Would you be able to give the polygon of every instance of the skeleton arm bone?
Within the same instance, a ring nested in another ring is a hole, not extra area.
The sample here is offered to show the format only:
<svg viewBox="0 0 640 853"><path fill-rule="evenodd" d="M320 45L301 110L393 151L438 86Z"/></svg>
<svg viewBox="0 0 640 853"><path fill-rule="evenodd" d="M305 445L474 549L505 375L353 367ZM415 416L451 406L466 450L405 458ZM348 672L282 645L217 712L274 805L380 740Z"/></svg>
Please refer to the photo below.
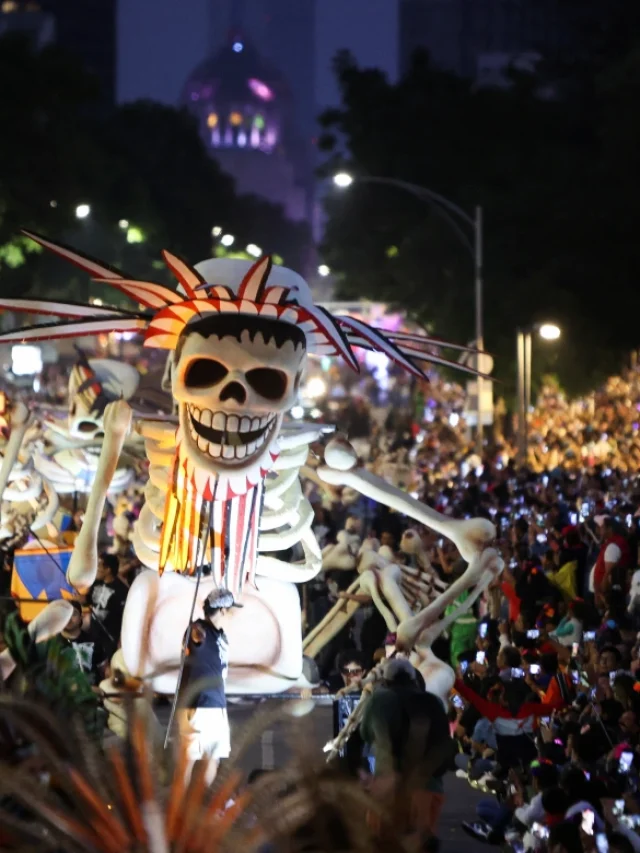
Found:
<svg viewBox="0 0 640 853"><path fill-rule="evenodd" d="M82 591L87 590L95 580L98 559L97 546L98 533L106 498L131 421L131 408L122 399L106 406L104 417L105 435L92 489L90 493L83 525L78 535L69 565L67 574L70 584Z"/></svg>
<svg viewBox="0 0 640 853"><path fill-rule="evenodd" d="M361 468L346 471L333 469L324 466L318 469L319 476L326 482L332 485L343 485L353 488L365 496L408 516L452 540L457 547L462 557L469 562L496 536L495 526L488 520L480 518L461 521L450 519L432 509L373 474Z"/></svg>
<svg viewBox="0 0 640 853"><path fill-rule="evenodd" d="M29 413L26 406L22 403L17 403L13 408L11 415L11 432L10 437L5 449L4 456L0 470L0 500L1 500L9 480L11 471L15 464L18 457L19 451L27 429L29 421Z"/></svg>

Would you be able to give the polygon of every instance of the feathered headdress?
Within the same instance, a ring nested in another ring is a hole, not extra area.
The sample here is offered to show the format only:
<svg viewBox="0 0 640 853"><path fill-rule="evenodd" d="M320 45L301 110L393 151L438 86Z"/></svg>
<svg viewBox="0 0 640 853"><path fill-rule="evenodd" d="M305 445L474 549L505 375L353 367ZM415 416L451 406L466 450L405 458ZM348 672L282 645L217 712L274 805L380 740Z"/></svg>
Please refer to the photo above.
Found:
<svg viewBox="0 0 640 853"><path fill-rule="evenodd" d="M25 230L27 236L87 272L97 281L121 291L147 310L139 311L38 299L0 299L0 308L58 317L55 322L32 326L0 335L0 342L20 342L96 335L107 332L137 332L145 335L144 346L175 350L181 334L190 324L208 315L229 313L260 317L294 325L305 333L307 353L342 357L352 369L359 370L353 347L381 352L416 377L426 379L425 371L415 362L426 362L454 367L476 376L477 370L449 360L435 353L434 348L446 347L471 352L470 348L452 344L421 335L392 331L382 332L354 317L339 315L333 317L324 309L303 296L297 286L270 283L268 279L278 280L278 267L272 272L272 259L266 255L252 265L237 288L204 280L200 272L169 252L163 251L163 259L179 283L175 291L157 283L136 280L113 268L70 248Z"/></svg>

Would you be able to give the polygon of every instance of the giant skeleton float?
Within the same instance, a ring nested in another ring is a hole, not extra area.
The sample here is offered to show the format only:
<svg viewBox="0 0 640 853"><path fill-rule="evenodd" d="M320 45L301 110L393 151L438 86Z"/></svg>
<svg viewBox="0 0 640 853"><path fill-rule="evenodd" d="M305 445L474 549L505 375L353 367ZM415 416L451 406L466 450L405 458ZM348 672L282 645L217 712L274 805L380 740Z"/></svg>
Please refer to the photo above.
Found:
<svg viewBox="0 0 640 853"><path fill-rule="evenodd" d="M232 694L271 694L310 684L303 672L304 655L315 656L359 606L355 600L341 604L302 641L300 599L295 585L310 581L322 568L322 554L311 529L313 509L303 494L300 477L312 443L325 439L323 426L285 420L297 396L308 354L340 357L357 371L354 347L380 351L417 378L426 378L419 363L451 364L438 353L445 343L415 333L384 333L351 316L333 316L314 303L308 286L299 275L264 258L254 263L235 259L211 259L192 267L166 251L163 258L178 283L176 289L135 279L66 247L30 233L34 240L80 267L97 280L129 295L141 308L135 311L39 300L0 299L0 308L54 316L56 321L3 334L0 343L89 336L105 331L143 333L145 346L168 350L167 377L178 418L132 418L132 409L123 398L107 403L101 423L104 432L82 527L68 566L67 581L81 593L95 581L98 560L97 535L104 506L127 435L141 435L149 465L144 504L133 534L134 550L145 569L135 580L127 598L121 640L112 668L160 693L175 694L179 677L183 642L190 620L203 617L203 600L217 586L227 586L245 607L233 611L228 630L231 654L227 691ZM454 671L430 651L435 638L473 603L503 567L498 553L491 545L497 531L487 519L450 520L362 467L346 438L329 438L315 476L330 487L348 487L452 539L469 566L462 576L434 599L406 593L421 588L420 569L399 566L373 550L363 556L354 590L371 594L402 649L423 674L427 688L444 699L454 683ZM12 432L0 476L0 489L10 488L28 412L20 403L9 414ZM64 627L70 604L52 601L38 617L37 637L47 637ZM277 555L299 544L305 559L290 564ZM441 619L446 607L470 587L474 592L450 615Z"/></svg>

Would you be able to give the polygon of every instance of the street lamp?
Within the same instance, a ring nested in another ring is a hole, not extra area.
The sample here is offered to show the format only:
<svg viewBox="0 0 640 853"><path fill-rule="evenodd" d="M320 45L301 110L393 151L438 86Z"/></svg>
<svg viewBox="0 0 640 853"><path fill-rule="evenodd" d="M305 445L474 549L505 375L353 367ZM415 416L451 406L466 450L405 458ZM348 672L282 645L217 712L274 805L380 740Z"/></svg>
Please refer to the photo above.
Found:
<svg viewBox="0 0 640 853"><path fill-rule="evenodd" d="M560 339L561 331L559 326L553 323L544 323L517 330L517 385L518 407L518 454L522 463L526 463L528 447L528 420L531 407L532 342L532 333L536 331L542 340L553 341Z"/></svg>
<svg viewBox="0 0 640 853"><path fill-rule="evenodd" d="M255 244L251 243L246 246L246 252L250 255L257 258L262 255L262 251L260 247Z"/></svg>
<svg viewBox="0 0 640 853"><path fill-rule="evenodd" d="M228 247L232 246L235 241L235 237L230 234L225 234L221 237L220 241L223 246Z"/></svg>
<svg viewBox="0 0 640 853"><path fill-rule="evenodd" d="M349 173L345 172L339 172L333 176L333 181L336 186L340 188L346 188L350 186L353 182L353 177Z"/></svg>
<svg viewBox="0 0 640 853"><path fill-rule="evenodd" d="M556 325L552 323L545 323L540 326L538 331L541 338L548 341L553 341L559 339L561 335L561 329Z"/></svg>
<svg viewBox="0 0 640 853"><path fill-rule="evenodd" d="M123 230L127 230L128 229L130 224L128 220L126 219L120 219L118 223L119 228Z"/></svg>
<svg viewBox="0 0 640 853"><path fill-rule="evenodd" d="M330 269L328 265L324 264L320 264L318 267L318 274L322 277L326 277L331 274L330 273Z"/></svg>
<svg viewBox="0 0 640 853"><path fill-rule="evenodd" d="M373 183L392 186L410 193L430 205L436 213L448 223L473 258L475 293L475 345L478 353L484 352L483 319L483 215L482 206L476 206L473 217L456 204L445 197L425 187L398 179L373 176L359 176L358 181L362 183ZM483 452L483 413L482 400L483 382L482 375L477 375L477 452L482 458ZM342 189L347 188L354 183L354 176L342 170L333 176L333 184ZM461 221L465 227L471 227L472 240L461 225ZM478 354L477 367L480 373L481 358Z"/></svg>
<svg viewBox="0 0 640 853"><path fill-rule="evenodd" d="M90 204L83 203L76 206L75 213L76 218L81 219L85 219L90 215L91 209Z"/></svg>

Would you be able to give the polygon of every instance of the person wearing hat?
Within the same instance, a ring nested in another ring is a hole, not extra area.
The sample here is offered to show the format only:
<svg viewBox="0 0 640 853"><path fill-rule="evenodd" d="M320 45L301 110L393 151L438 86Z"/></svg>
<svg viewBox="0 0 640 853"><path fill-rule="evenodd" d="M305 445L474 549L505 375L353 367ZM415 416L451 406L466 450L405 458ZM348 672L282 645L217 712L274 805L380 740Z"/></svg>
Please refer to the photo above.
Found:
<svg viewBox="0 0 640 853"><path fill-rule="evenodd" d="M204 618L194 621L190 627L187 639L187 653L184 671L180 686L180 709L177 714L182 737L186 742L187 756L191 763L203 759L208 761L207 780L210 784L215 777L220 759L227 758L230 753L230 733L226 707L225 682L228 671L228 640L223 628L230 608L243 606L235 602L233 594L228 589L220 588L211 592L205 600L203 607Z"/></svg>

